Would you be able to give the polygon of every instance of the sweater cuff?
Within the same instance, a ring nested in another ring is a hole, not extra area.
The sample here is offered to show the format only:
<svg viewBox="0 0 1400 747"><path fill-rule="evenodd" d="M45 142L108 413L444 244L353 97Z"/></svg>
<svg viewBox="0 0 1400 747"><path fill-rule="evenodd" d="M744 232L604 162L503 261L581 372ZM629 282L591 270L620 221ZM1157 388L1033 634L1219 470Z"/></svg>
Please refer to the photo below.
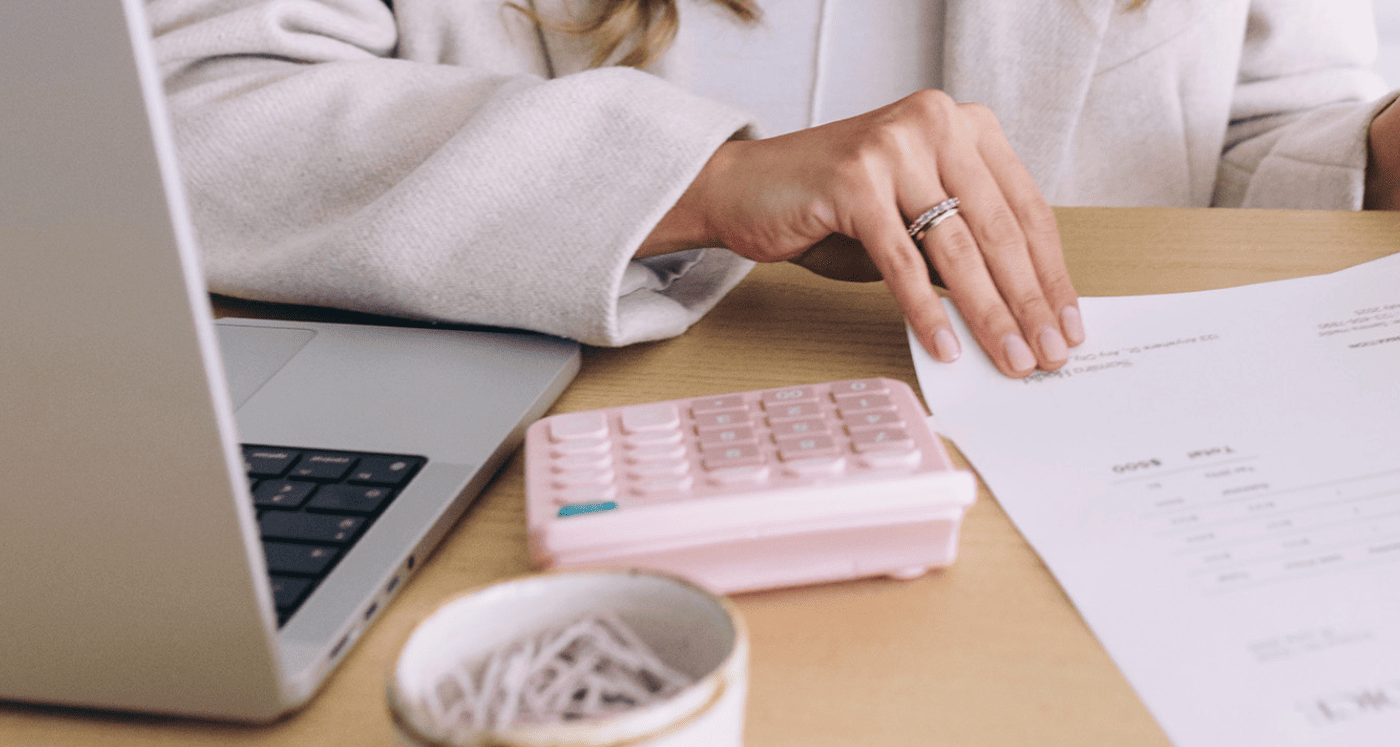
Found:
<svg viewBox="0 0 1400 747"><path fill-rule="evenodd" d="M1365 107L1337 107L1314 113L1290 124L1278 138L1269 143L1252 143L1245 147L1267 149L1251 172L1246 163L1255 159L1234 157L1228 158L1216 201L1217 205L1259 208L1332 209L1353 210L1362 208L1365 189L1369 126L1374 117L1400 94L1395 92Z"/></svg>
<svg viewBox="0 0 1400 747"><path fill-rule="evenodd" d="M754 263L723 249L699 249L630 263L625 272L617 306L614 336L603 340L587 340L583 342L604 345L624 345L667 338L680 334L707 312L730 290L743 279Z"/></svg>

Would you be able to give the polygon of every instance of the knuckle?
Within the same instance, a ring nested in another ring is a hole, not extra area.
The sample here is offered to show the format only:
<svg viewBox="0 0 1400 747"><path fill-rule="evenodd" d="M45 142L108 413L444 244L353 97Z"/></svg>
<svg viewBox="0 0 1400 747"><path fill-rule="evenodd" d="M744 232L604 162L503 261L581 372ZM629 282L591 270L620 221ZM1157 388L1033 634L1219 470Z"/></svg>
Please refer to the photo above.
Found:
<svg viewBox="0 0 1400 747"><path fill-rule="evenodd" d="M1005 294L1007 303L1016 318L1024 320L1032 319L1046 311L1046 303L1037 289L1025 289L1011 293Z"/></svg>
<svg viewBox="0 0 1400 747"><path fill-rule="evenodd" d="M936 244L936 254L941 258L940 270L945 277L962 273L975 268L982 263L980 248L970 234L965 230L948 230ZM946 271L941 268L946 267Z"/></svg>
<svg viewBox="0 0 1400 747"><path fill-rule="evenodd" d="M997 251L1011 251L1024 245L1025 237L1014 214L1007 205L998 205L983 215L979 229L985 244L990 248Z"/></svg>
<svg viewBox="0 0 1400 747"><path fill-rule="evenodd" d="M982 104L974 102L964 102L956 105L960 115L979 129L1000 128L999 122L991 109Z"/></svg>
<svg viewBox="0 0 1400 747"><path fill-rule="evenodd" d="M890 253L883 258L886 267L881 270L888 276L899 277L908 277L919 272L927 272L927 266L922 256L916 253L900 251Z"/></svg>
<svg viewBox="0 0 1400 747"><path fill-rule="evenodd" d="M881 250L881 252L871 252L871 259L876 265L883 276L891 278L916 278L921 273L928 274L928 263L924 261L924 256L917 252L902 252L902 250Z"/></svg>
<svg viewBox="0 0 1400 747"><path fill-rule="evenodd" d="M901 114L923 122L934 121L947 121L954 115L958 106L948 94L935 89L924 89L913 93L900 100L896 105Z"/></svg>
<svg viewBox="0 0 1400 747"><path fill-rule="evenodd" d="M990 334L990 339L999 340L1006 334L1014 330L1015 326L1012 320L1008 318L1005 309L989 303L982 306L975 311L973 316L978 320L979 328Z"/></svg>
<svg viewBox="0 0 1400 747"><path fill-rule="evenodd" d="M1059 243L1059 234L1057 220L1053 210L1045 201L1037 200L1023 208L1023 229L1027 237L1037 241Z"/></svg>
<svg viewBox="0 0 1400 747"><path fill-rule="evenodd" d="M1042 279L1042 284L1045 290L1047 298L1052 300L1053 305L1060 306L1075 298L1077 294L1068 273L1064 271L1055 271Z"/></svg>

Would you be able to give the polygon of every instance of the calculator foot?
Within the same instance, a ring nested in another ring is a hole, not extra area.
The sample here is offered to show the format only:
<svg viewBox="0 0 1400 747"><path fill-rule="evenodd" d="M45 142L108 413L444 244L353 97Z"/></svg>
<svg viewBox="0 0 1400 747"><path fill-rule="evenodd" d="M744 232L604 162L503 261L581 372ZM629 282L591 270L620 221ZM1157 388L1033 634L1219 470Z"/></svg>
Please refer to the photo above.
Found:
<svg viewBox="0 0 1400 747"><path fill-rule="evenodd" d="M929 566L917 566L893 571L888 574L889 577L900 580L911 580L919 577L928 572Z"/></svg>

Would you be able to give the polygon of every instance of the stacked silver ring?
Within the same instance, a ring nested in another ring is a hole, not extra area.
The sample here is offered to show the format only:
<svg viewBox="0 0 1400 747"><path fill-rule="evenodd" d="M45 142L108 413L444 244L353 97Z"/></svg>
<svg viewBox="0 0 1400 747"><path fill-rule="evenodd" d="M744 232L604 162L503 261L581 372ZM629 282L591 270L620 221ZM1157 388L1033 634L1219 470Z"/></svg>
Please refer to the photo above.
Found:
<svg viewBox="0 0 1400 747"><path fill-rule="evenodd" d="M916 243L920 242L924 234L958 212L959 198L951 197L930 208L908 225L907 230L909 235Z"/></svg>

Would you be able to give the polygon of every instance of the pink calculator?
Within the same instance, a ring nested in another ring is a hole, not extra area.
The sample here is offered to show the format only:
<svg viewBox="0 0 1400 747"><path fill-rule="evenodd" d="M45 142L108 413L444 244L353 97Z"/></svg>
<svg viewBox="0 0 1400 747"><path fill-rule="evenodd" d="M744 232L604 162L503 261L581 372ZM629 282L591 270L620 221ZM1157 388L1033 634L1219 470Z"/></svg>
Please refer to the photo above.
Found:
<svg viewBox="0 0 1400 747"><path fill-rule="evenodd" d="M977 496L973 474L955 468L939 438L928 428L922 407L907 384L881 377L728 394L555 415L533 423L526 436L526 493L530 552L537 568L636 567L673 573L723 593L881 575L910 578L954 561L962 516Z"/></svg>

